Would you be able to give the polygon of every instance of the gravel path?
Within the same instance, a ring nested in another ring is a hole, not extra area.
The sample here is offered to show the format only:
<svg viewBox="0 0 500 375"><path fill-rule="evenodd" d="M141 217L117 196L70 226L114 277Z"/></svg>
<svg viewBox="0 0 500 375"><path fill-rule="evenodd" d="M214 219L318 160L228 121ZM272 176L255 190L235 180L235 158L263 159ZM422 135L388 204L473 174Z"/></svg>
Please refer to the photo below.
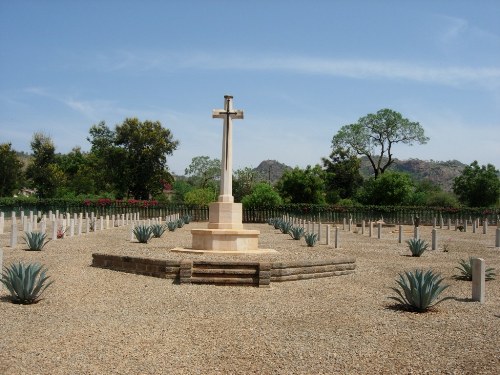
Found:
<svg viewBox="0 0 500 375"><path fill-rule="evenodd" d="M168 252L171 247L190 247L190 229L204 226L193 223L146 245L129 242L130 230L125 227L50 242L42 252L28 252L22 243L13 249L8 246L9 233L0 235L0 244L4 253L4 266L18 260L39 261L49 268L49 274L55 281L38 304L24 306L8 303L6 288L0 289L0 374L373 374L500 374L500 250L494 248L494 228L490 226L488 235L439 230L440 242L449 241L449 252L428 251L420 258L409 257L406 245L398 244L394 228L384 228L381 240L341 230L341 249L334 249L325 245L309 248L266 225L246 225L248 229L261 230L260 247L278 249L278 254L232 258L281 260L312 259L333 257L339 254L356 256L357 262L356 273L348 276L271 284L271 289L201 285L174 285L171 281L90 267L92 253L97 252L174 259L208 257ZM444 302L431 312L422 315L394 309L388 297L398 272L418 268L431 268L442 273L450 287L443 295L456 297ZM458 260L471 255L480 256L499 273L498 279L486 283L486 304L470 302L472 283L453 279ZM422 227L421 236L430 241L431 227Z"/></svg>

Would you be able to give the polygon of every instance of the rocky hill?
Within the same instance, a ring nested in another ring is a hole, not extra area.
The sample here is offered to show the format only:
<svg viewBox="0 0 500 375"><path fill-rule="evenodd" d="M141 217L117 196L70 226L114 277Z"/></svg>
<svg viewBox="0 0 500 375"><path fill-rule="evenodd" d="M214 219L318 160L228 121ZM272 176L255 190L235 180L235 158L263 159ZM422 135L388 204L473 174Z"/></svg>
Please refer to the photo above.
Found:
<svg viewBox="0 0 500 375"><path fill-rule="evenodd" d="M405 172L409 174L417 181L424 180L428 180L439 186L446 191L451 191L454 178L460 175L466 165L457 160L445 161L429 161L414 159L402 160L396 159L390 170L401 172ZM361 174L365 177L373 176L373 170L369 161L366 157L362 157Z"/></svg>
<svg viewBox="0 0 500 375"><path fill-rule="evenodd" d="M275 160L265 160L260 163L254 170L258 172L262 177L263 180L272 183L270 184L275 184L281 177L286 170L292 169L291 167L279 162Z"/></svg>

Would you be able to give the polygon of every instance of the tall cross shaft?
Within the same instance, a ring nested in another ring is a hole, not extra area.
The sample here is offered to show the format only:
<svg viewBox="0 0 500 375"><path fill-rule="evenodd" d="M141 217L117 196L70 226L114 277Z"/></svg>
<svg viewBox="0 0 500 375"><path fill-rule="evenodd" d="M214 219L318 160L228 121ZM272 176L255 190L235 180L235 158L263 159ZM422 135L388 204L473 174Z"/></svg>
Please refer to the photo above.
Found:
<svg viewBox="0 0 500 375"><path fill-rule="evenodd" d="M219 109L213 110L212 117L215 118L222 118L224 122L222 150L221 179L220 188L219 202L233 202L234 200L232 193L232 119L243 119L243 111L239 110L234 110L232 106L232 101L233 97L225 94L224 99L224 109Z"/></svg>

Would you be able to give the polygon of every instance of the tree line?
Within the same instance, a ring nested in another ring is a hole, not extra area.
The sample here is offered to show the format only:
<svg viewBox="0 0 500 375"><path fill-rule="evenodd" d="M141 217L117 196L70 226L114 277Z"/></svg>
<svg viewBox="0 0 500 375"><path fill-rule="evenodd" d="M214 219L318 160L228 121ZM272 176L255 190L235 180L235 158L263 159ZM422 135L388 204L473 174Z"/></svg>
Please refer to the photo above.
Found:
<svg viewBox="0 0 500 375"><path fill-rule="evenodd" d="M286 203L299 203L352 205L403 205L456 207L461 204L472 207L498 206L500 193L499 171L491 164L481 166L475 161L465 168L461 175L454 180L453 193L447 192L428 181L414 181L408 174L392 171L390 167L394 162L393 148L397 144L424 144L429 140L420 124L405 118L399 113L388 108L362 117L355 123L342 126L332 139L330 155L314 166L296 167L284 173L274 186L254 169L249 167L233 171L233 194L236 201L248 206L274 205ZM150 199L204 205L216 200L219 192L221 160L204 156L195 156L185 170L184 176L173 176L168 169L167 157L173 154L179 145L173 134L158 121L140 121L136 118L128 118L112 130L104 122L91 126L87 140L91 146L89 153L77 147L65 155L57 153L52 139L44 133L35 133L30 143L32 152L26 166L8 143L0 144L0 196L12 196L22 187L32 188L38 198L89 198L106 197L116 199ZM373 170L373 176L364 180L360 173L361 161L360 156L366 156Z"/></svg>

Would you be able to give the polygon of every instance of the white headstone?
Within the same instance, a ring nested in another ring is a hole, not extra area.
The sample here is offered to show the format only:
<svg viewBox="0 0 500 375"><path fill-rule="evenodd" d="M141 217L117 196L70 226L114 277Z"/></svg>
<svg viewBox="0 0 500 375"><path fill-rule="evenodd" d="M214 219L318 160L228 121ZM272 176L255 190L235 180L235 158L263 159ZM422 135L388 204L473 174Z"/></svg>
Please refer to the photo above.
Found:
<svg viewBox="0 0 500 375"><path fill-rule="evenodd" d="M339 248L340 246L340 241L339 228L337 227L335 227L335 237L334 241L335 239L335 248Z"/></svg>
<svg viewBox="0 0 500 375"><path fill-rule="evenodd" d="M484 259L480 258L472 258L472 300L477 301L484 305L485 302L485 263Z"/></svg>
<svg viewBox="0 0 500 375"><path fill-rule="evenodd" d="M403 241L403 226L401 225L399 225L399 230L398 243L402 243Z"/></svg>
<svg viewBox="0 0 500 375"><path fill-rule="evenodd" d="M438 246L437 230L435 229L436 228L432 229L432 247L431 245L432 250L437 250Z"/></svg>
<svg viewBox="0 0 500 375"><path fill-rule="evenodd" d="M4 232L4 212L0 212L0 234L3 234Z"/></svg>

